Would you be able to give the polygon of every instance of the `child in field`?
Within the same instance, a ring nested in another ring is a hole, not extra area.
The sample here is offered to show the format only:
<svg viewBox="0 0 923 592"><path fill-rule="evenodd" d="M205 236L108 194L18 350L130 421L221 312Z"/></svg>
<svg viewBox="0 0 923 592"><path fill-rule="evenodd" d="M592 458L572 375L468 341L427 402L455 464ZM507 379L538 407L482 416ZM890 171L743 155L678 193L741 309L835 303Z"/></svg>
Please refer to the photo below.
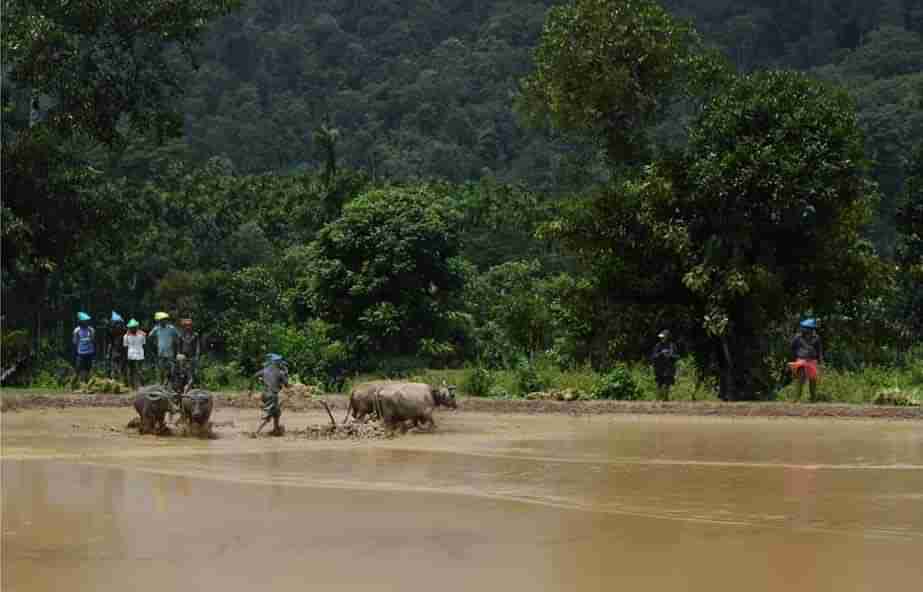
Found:
<svg viewBox="0 0 923 592"><path fill-rule="evenodd" d="M282 435L284 428L280 426L281 408L279 394L283 387L288 385L288 372L283 357L275 353L267 355L267 365L252 376L250 390L252 394L252 382L260 379L263 383L263 392L261 400L263 404L262 422L256 433L260 432L271 419L274 426L271 434L277 436Z"/></svg>

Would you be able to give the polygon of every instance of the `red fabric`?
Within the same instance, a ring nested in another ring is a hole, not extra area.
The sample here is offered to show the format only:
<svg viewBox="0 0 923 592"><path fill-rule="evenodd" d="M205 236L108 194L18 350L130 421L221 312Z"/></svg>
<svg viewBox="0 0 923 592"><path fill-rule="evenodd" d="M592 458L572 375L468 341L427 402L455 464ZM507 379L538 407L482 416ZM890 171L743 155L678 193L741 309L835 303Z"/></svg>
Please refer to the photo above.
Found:
<svg viewBox="0 0 923 592"><path fill-rule="evenodd" d="M818 376L818 371L817 360L802 359L800 358L793 362L789 363L789 367L797 378L798 371L803 368L808 379L808 380L815 381Z"/></svg>

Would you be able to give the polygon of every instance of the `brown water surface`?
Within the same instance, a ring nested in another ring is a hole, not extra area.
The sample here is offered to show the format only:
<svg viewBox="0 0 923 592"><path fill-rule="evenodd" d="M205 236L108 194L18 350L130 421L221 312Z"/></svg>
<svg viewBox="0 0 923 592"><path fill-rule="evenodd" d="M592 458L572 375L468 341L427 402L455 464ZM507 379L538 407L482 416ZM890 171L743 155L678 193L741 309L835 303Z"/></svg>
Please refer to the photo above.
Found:
<svg viewBox="0 0 923 592"><path fill-rule="evenodd" d="M6 413L2 419L2 590L249 590L264 585L274 590L612 590L636 588L643 590L919 590L923 584L923 424L909 422L772 420L642 417L495 416L472 413L442 414L438 432L379 442L316 442L291 437L253 440L242 435L256 423L256 411L221 409L216 420L234 422L213 441L135 436L117 429L131 417L126 409L77 409ZM289 427L324 421L320 414L286 414Z"/></svg>

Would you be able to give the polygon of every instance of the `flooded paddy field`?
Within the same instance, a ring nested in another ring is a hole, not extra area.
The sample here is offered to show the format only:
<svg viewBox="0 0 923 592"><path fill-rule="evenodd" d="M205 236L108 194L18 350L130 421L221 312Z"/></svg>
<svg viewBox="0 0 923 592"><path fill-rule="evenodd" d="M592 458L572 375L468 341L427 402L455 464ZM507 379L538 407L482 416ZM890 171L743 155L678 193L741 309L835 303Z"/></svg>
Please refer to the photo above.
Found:
<svg viewBox="0 0 923 592"><path fill-rule="evenodd" d="M248 437L258 423L258 410L223 407L215 414L217 440L143 436L123 429L134 413L128 408L31 409L2 415L2 587L4 591L81 590L300 590L612 590L632 587L643 590L917 590L923 579L923 423L915 421L726 418L612 415L583 416L464 412L437 414L438 431L382 440L309 441L297 430L329 421L324 411L285 412L286 437Z"/></svg>

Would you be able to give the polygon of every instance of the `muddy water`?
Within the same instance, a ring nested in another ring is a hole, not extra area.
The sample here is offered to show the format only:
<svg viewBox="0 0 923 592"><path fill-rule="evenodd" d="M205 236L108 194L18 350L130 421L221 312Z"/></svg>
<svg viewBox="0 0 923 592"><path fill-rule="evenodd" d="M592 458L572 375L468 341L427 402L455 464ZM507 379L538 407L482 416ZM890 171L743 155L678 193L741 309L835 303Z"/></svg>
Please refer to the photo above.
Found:
<svg viewBox="0 0 923 592"><path fill-rule="evenodd" d="M221 410L217 419L232 422L215 441L141 437L115 429L130 417L123 409L12 412L3 416L2 496L3 591L196 589L234 591L269 585L273 591L301 590L611 590L634 586L644 590L918 590L923 580L923 424L913 423L605 417L439 415L440 431L383 442L310 442L293 438L252 440L242 434L257 422L253 411ZM324 420L320 415L288 414L289 428Z"/></svg>

